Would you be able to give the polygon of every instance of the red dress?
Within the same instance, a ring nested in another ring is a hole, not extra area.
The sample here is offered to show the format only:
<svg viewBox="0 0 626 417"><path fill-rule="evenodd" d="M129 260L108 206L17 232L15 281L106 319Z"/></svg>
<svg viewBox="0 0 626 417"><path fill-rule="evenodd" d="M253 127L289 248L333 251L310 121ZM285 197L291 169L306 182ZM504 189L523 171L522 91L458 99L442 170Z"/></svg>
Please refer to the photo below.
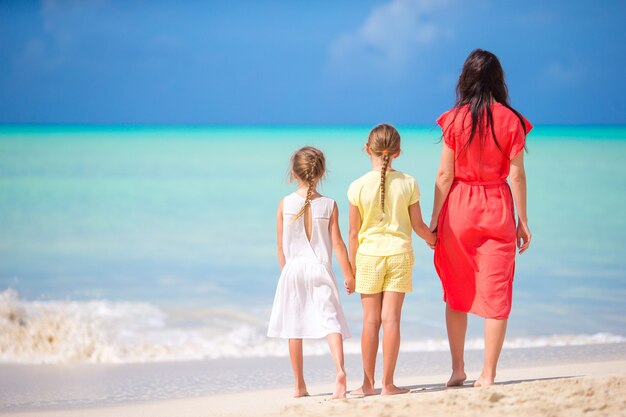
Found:
<svg viewBox="0 0 626 417"><path fill-rule="evenodd" d="M455 177L448 196L444 204L438 220L438 241L435 248L434 263L443 287L444 299L452 309L472 313L485 318L504 319L508 318L511 308L516 246L516 226L512 194L506 179L509 175L510 161L524 149L526 135L519 119L512 111L498 103L491 105L494 129L501 151L495 143L490 129L482 142L477 134L468 148L462 149L468 138L471 127L471 118L467 106L461 107L455 119L456 108L441 115L437 121L443 131L444 143L455 151ZM525 118L526 134L533 127Z"/></svg>

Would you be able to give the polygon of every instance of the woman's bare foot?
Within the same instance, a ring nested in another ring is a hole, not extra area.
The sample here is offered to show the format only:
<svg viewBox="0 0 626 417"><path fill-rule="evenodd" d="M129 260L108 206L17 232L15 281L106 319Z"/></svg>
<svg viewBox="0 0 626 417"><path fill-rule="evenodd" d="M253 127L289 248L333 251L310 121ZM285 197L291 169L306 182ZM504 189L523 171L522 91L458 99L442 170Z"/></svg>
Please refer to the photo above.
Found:
<svg viewBox="0 0 626 417"><path fill-rule="evenodd" d="M294 391L293 397L295 398L308 397L309 395L309 394L305 385L304 387L300 388L295 388Z"/></svg>
<svg viewBox="0 0 626 417"><path fill-rule="evenodd" d="M467 377L464 371L460 371L462 372L453 372L449 380L446 384L447 387L451 387L462 386L464 383Z"/></svg>
<svg viewBox="0 0 626 417"><path fill-rule="evenodd" d="M333 393L332 399L345 399L346 397L346 375L344 371L340 371L339 373L338 371L336 378L335 389Z"/></svg>
<svg viewBox="0 0 626 417"><path fill-rule="evenodd" d="M357 389L350 392L350 396L353 397L363 397L376 395L376 393L375 389L371 386L367 387L364 385Z"/></svg>
<svg viewBox="0 0 626 417"><path fill-rule="evenodd" d="M482 375L474 382L473 386L476 387L483 387L490 386L494 384L494 378L489 378Z"/></svg>
<svg viewBox="0 0 626 417"><path fill-rule="evenodd" d="M386 386L383 387L381 391L381 395L392 395L405 394L410 392L410 390L409 389L401 388L398 387L393 384Z"/></svg>

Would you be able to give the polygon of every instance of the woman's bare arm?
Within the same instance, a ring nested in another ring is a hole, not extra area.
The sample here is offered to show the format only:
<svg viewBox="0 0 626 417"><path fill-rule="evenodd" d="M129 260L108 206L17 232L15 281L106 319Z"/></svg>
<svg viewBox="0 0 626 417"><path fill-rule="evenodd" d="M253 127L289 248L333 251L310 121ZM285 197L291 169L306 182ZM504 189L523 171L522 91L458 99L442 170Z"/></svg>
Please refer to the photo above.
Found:
<svg viewBox="0 0 626 417"><path fill-rule="evenodd" d="M430 230L434 230L437 226L440 213L446 200L455 175L455 169L454 165L455 159L455 155L454 150L449 147L444 143L442 147L441 159L435 185L435 193L431 220L430 225Z"/></svg>
<svg viewBox="0 0 626 417"><path fill-rule="evenodd" d="M517 236L517 244L520 255L528 249L532 236L528 225L527 208L527 191L526 176L524 164L524 154L522 150L511 162L509 177L512 192L516 210L518 215Z"/></svg>

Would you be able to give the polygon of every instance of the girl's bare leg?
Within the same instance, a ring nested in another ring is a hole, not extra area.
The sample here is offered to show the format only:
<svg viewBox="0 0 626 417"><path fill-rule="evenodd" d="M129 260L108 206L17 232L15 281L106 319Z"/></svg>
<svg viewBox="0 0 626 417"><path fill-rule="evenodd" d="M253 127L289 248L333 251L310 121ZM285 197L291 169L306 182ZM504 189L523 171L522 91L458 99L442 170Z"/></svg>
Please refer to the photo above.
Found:
<svg viewBox="0 0 626 417"><path fill-rule="evenodd" d="M410 390L399 388L394 385L394 374L398 356L400 344L400 323L402 306L405 294L397 292L384 292L383 294L381 315L382 319L383 335L383 377L381 395L391 395L408 393Z"/></svg>
<svg viewBox="0 0 626 417"><path fill-rule="evenodd" d="M492 385L495 379L498 360L500 355L505 337L507 326L507 320L489 319L485 319L485 328L484 337L485 341L484 362L483 370L479 378L475 381L474 386L485 386Z"/></svg>
<svg viewBox="0 0 626 417"><path fill-rule="evenodd" d="M449 342L452 359L452 374L446 385L449 387L463 385L466 379L466 374L464 370L464 346L467 327L467 313L451 309L446 303L446 323Z"/></svg>
<svg viewBox="0 0 626 417"><path fill-rule="evenodd" d="M332 398L335 399L346 398L346 374L344 365L343 339L341 333L332 333L327 336L329 346L336 370L336 374L335 387Z"/></svg>
<svg viewBox="0 0 626 417"><path fill-rule="evenodd" d="M303 356L302 339L289 339L289 349L290 357L295 379L294 398L297 398L309 395L305 383L303 373Z"/></svg>
<svg viewBox="0 0 626 417"><path fill-rule="evenodd" d="M364 377L362 386L356 390L352 391L350 395L375 395L374 380L375 366L379 343L379 335L381 324L382 293L376 294L361 294L361 298L363 309L363 327L361 339L362 358L363 362Z"/></svg>

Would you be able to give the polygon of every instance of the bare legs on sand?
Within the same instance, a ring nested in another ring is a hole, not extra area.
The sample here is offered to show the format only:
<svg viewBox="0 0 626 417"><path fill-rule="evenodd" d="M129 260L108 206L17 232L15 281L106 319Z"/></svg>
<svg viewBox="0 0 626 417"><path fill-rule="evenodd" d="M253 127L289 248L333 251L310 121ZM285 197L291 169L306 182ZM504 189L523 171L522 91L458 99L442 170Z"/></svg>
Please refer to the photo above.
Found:
<svg viewBox="0 0 626 417"><path fill-rule="evenodd" d="M346 375L344 365L343 341L341 333L330 333L327 338L335 366L336 372L335 386L332 398L334 399L346 397ZM289 339L289 350L295 381L294 394L294 398L304 397L309 395L306 386L303 373L303 356L302 339Z"/></svg>
<svg viewBox="0 0 626 417"><path fill-rule="evenodd" d="M355 396L369 396L375 394L374 381L375 366L379 343L379 333L382 324L383 332L383 377L381 395L403 394L409 392L409 390L396 387L393 380L400 344L400 322L402 306L405 294L394 292L386 292L377 294L361 294L363 310L363 328L361 342L364 376L362 387L350 393Z"/></svg>
<svg viewBox="0 0 626 417"><path fill-rule="evenodd" d="M293 397L297 398L309 395L305 384L303 372L303 356L302 339L289 339L289 350L291 362L295 380L294 394Z"/></svg>
<svg viewBox="0 0 626 417"><path fill-rule="evenodd" d="M335 387L332 398L337 399L346 397L346 374L344 366L344 362L343 341L341 333L332 333L327 336L328 343L335 366L336 374Z"/></svg>
<svg viewBox="0 0 626 417"><path fill-rule="evenodd" d="M452 360L452 374L446 385L450 387L463 385L466 379L466 374L464 368L464 348L467 325L467 313L451 309L446 303L446 322ZM475 381L474 386L485 386L492 385L495 379L498 360L501 352L506 332L507 324L507 320L489 319L485 319L484 340L485 340L484 363L482 372L479 378Z"/></svg>

